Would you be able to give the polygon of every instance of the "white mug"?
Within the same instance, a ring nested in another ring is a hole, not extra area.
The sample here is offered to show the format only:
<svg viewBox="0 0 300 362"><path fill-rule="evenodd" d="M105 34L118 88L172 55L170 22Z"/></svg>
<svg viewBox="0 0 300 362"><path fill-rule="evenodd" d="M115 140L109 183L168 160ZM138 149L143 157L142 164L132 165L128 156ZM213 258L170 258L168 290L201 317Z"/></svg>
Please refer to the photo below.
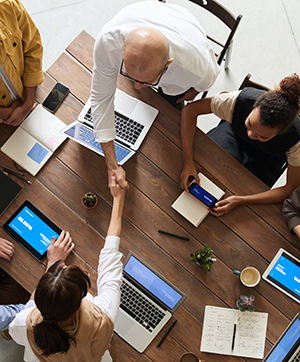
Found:
<svg viewBox="0 0 300 362"><path fill-rule="evenodd" d="M242 271L234 270L234 274L239 275L241 280L242 284L248 287L255 287L260 282L261 276L260 272L254 267L250 266L246 266Z"/></svg>

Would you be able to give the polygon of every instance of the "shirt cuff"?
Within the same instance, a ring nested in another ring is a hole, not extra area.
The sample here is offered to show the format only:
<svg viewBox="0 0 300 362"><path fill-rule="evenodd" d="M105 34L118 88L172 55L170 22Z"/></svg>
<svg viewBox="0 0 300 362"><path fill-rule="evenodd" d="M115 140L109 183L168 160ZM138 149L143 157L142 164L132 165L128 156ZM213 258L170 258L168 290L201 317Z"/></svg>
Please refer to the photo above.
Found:
<svg viewBox="0 0 300 362"><path fill-rule="evenodd" d="M115 140L116 136L116 132L114 128L111 129L99 130L94 129L94 136L97 142L102 143L106 143ZM95 123L94 126L95 128Z"/></svg>
<svg viewBox="0 0 300 362"><path fill-rule="evenodd" d="M293 230L294 227L300 224L300 218L299 216L295 216L293 217L287 221L288 227L291 234L295 235L295 232Z"/></svg>
<svg viewBox="0 0 300 362"><path fill-rule="evenodd" d="M112 249L119 250L120 238L120 237L115 236L111 235L106 237L104 248L108 248Z"/></svg>

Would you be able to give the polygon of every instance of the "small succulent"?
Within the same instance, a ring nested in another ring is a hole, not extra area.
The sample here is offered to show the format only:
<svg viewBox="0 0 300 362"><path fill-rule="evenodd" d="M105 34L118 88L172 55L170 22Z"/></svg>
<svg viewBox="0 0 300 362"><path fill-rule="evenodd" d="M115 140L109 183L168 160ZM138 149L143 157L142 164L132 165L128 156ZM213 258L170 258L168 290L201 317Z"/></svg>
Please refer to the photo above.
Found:
<svg viewBox="0 0 300 362"><path fill-rule="evenodd" d="M241 295L238 299L236 303L237 308L241 311L243 312L247 310L251 312L253 312L255 309L255 296L251 294L247 294L249 295Z"/></svg>
<svg viewBox="0 0 300 362"><path fill-rule="evenodd" d="M214 261L216 261L216 259L212 258L213 250L212 248L207 245L205 245L203 249L196 250L195 253L196 254L190 254L191 258L190 260L191 262L195 262L199 265L203 267L205 269L209 271Z"/></svg>
<svg viewBox="0 0 300 362"><path fill-rule="evenodd" d="M85 206L90 207L94 206L97 200L97 196L91 192L86 193L83 197L83 202Z"/></svg>

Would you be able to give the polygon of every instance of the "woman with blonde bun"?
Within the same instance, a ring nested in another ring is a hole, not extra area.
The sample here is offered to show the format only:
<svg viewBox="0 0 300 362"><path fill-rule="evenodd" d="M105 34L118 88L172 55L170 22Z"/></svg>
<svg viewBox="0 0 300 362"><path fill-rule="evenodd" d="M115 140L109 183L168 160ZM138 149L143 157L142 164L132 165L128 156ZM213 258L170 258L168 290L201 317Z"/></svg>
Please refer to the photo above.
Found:
<svg viewBox="0 0 300 362"><path fill-rule="evenodd" d="M218 202L211 212L216 215L220 216L229 212L239 205L246 204L257 204L280 203L294 191L300 184L300 119L298 115L300 110L300 78L296 73L282 80L276 88L268 92L254 88L247 88L229 93L221 92L214 96L196 101L187 105L182 112L181 119L181 133L184 165L181 175L181 186L187 190L188 178L192 176L199 182L197 172L193 160L193 141L198 115L213 113L222 119L218 126L207 133L210 137L267 185L271 188L287 166L287 181L284 186L253 195L231 196Z"/></svg>

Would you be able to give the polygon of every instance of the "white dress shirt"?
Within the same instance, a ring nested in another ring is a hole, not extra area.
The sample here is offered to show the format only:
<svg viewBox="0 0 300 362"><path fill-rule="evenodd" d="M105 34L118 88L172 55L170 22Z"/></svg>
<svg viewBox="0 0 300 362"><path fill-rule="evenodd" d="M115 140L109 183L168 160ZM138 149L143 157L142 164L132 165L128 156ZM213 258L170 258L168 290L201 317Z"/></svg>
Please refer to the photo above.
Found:
<svg viewBox="0 0 300 362"><path fill-rule="evenodd" d="M178 5L164 3L156 1L143 1L128 6L123 9L109 22L103 27L97 37L94 49L94 64L92 84L91 99L94 127L94 134L97 141L105 143L115 139L114 116L114 96L123 54L123 48L126 36L135 28L148 27L159 30L168 40L170 48L170 58L174 58L159 84L164 93L171 95L180 95L192 87L199 92L207 90L212 86L220 71L213 51L207 40L205 32L195 17L186 9Z"/></svg>
<svg viewBox="0 0 300 362"><path fill-rule="evenodd" d="M89 292L85 298L96 305L115 323L118 312L120 300L120 290L123 266L121 260L122 254L119 249L120 238L115 236L107 236L104 247L100 252L98 268L97 291L98 296L93 297ZM13 339L19 344L25 346L24 359L25 362L37 362L39 361L32 351L27 339L26 322L26 318L30 311L36 307L35 302L31 299L26 305L24 310L17 314L17 315L9 327L9 332ZM103 362L107 356L102 358Z"/></svg>

